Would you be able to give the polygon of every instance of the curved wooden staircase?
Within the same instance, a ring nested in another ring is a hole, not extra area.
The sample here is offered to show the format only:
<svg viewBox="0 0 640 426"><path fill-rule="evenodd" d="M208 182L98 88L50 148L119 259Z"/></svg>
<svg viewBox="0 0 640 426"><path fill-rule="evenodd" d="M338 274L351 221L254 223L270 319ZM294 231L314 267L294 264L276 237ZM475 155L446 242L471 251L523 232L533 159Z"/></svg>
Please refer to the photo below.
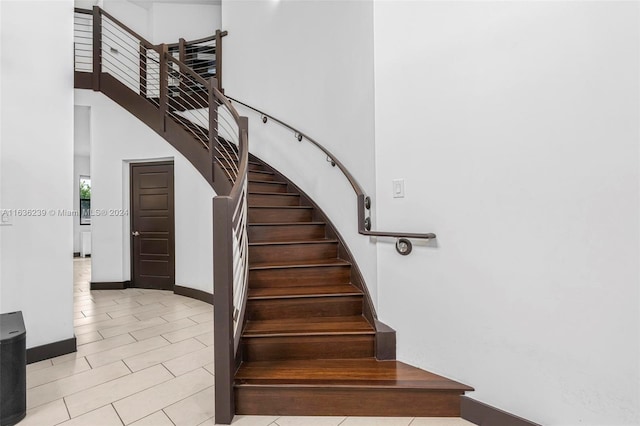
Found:
<svg viewBox="0 0 640 426"><path fill-rule="evenodd" d="M249 288L245 326L241 339L242 363L235 377L235 404L237 414L397 416L460 416L460 395L473 389L465 385L413 367L398 361L376 359L376 331L372 319L365 315L365 289L359 286L352 261L338 233L319 208L289 180L253 155L249 173Z"/></svg>
<svg viewBox="0 0 640 426"><path fill-rule="evenodd" d="M378 321L364 281L345 243L321 209L291 181L254 155L246 156L246 118L239 117L222 93L182 62L172 57L167 46L153 46L107 13L96 7L93 12L75 9L85 21L92 15L91 44L94 58L100 58L101 19L106 19L138 43L140 59L139 88L117 73L104 72L99 61L93 61L91 70L76 67L75 87L100 91L136 116L170 143L189 160L217 192L223 209L217 211L214 199L214 230L218 211L225 217L225 225L215 237L216 259L225 258L223 279L216 279L215 315L225 323L216 323L216 421L230 424L233 414L371 416L460 416L460 396L473 388L395 360L395 332ZM241 131L236 146L218 134L218 109L229 112ZM249 276L244 309L240 309L233 298L236 282L233 270L239 269L243 288L247 285L244 266ZM187 119L188 105L201 110L207 105L207 127ZM159 66L159 89L155 91L147 66L153 58ZM236 268L235 257L229 253L239 248L242 267ZM246 243L244 237L244 202L246 198ZM386 235L358 230L367 235ZM181 40L178 48L184 50L185 42ZM244 196L245 175L248 189ZM366 197L358 193L363 205Z"/></svg>

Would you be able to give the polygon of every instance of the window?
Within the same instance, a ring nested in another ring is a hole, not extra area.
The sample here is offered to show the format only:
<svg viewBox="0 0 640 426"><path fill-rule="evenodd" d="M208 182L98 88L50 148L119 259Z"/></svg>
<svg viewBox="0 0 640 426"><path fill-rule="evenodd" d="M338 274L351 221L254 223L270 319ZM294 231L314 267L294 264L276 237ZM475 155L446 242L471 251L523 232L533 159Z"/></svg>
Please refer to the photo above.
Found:
<svg viewBox="0 0 640 426"><path fill-rule="evenodd" d="M91 182L90 177L86 176L80 176L80 225L91 225Z"/></svg>

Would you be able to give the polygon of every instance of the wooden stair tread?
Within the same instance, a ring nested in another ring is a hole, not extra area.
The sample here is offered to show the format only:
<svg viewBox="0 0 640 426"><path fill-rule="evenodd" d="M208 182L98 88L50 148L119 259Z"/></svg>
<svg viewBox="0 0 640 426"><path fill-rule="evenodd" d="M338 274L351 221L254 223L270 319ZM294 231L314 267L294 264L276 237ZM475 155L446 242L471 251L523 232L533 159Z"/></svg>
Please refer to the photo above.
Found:
<svg viewBox="0 0 640 426"><path fill-rule="evenodd" d="M339 240L323 238L321 239L294 240L290 241L269 241L261 242L249 243L249 246L259 246L280 245L288 245L311 244L316 244L333 243L337 244Z"/></svg>
<svg viewBox="0 0 640 426"><path fill-rule="evenodd" d="M375 331L363 316L343 316L341 317L326 317L300 318L269 320L248 321L243 332L243 336L248 337L266 337L283 336L302 335L306 336L311 335L344 334L375 334Z"/></svg>
<svg viewBox="0 0 640 426"><path fill-rule="evenodd" d="M250 300L267 299L296 298L301 297L316 297L339 296L359 296L363 294L361 290L350 284L342 284L338 285L323 285L311 286L289 287L280 287L250 288L249 290L248 297Z"/></svg>
<svg viewBox="0 0 640 426"><path fill-rule="evenodd" d="M280 222L274 223L270 222L266 222L264 223L250 223L249 226L295 226L316 225L324 225L327 223L323 222Z"/></svg>
<svg viewBox="0 0 640 426"><path fill-rule="evenodd" d="M272 184L275 185L287 185L288 183L283 181L279 181L263 180L251 178L252 179L248 179L248 182L251 183ZM257 171L255 170L254 170L252 171Z"/></svg>
<svg viewBox="0 0 640 426"><path fill-rule="evenodd" d="M236 386L243 385L328 386L390 388L405 388L431 390L454 390L463 392L474 391L471 387L424 370L419 369L398 361L379 361L373 358L361 358L363 359L292 360L256 361L243 363L236 375Z"/></svg>
<svg viewBox="0 0 640 426"><path fill-rule="evenodd" d="M281 268L296 268L319 267L344 266L350 265L350 263L341 259L335 258L331 258L327 259L310 260L300 261L290 261L284 260L280 262L256 263L250 265L249 270Z"/></svg>
<svg viewBox="0 0 640 426"><path fill-rule="evenodd" d="M253 195L253 194L258 195L266 195L283 196L296 197L300 197L300 193L274 192L268 192L252 191L248 191L248 194Z"/></svg>
<svg viewBox="0 0 640 426"><path fill-rule="evenodd" d="M300 209L311 210L314 208L311 206L249 206L249 208L254 209ZM283 194L278 194L281 195Z"/></svg>

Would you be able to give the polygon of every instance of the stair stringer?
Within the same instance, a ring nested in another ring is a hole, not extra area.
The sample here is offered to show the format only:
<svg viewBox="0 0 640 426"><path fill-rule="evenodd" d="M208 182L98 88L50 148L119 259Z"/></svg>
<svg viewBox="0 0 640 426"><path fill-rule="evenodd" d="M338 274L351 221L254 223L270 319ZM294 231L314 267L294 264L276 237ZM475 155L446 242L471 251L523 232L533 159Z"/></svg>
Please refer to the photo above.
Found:
<svg viewBox="0 0 640 426"><path fill-rule="evenodd" d="M278 176L284 181L301 196L301 205L306 205L314 208L314 220L326 222L327 238L338 239L338 257L343 260L348 261L351 265L351 283L364 293L363 315L375 329L375 351L376 359L381 360L396 360L396 331L389 326L378 320L373 301L363 276L357 263L347 244L330 219L321 207L302 190L289 178L279 171L257 156L250 153L250 160L257 161L263 164L265 168Z"/></svg>
<svg viewBox="0 0 640 426"><path fill-rule="evenodd" d="M115 102L133 115L153 130L183 155L198 171L213 188L217 194L228 194L232 186L226 174L217 162L212 164L209 150L205 147L180 125L169 116L162 116L156 106L107 73L100 73L100 92ZM75 88L84 89L91 89L91 73L85 73L75 72Z"/></svg>

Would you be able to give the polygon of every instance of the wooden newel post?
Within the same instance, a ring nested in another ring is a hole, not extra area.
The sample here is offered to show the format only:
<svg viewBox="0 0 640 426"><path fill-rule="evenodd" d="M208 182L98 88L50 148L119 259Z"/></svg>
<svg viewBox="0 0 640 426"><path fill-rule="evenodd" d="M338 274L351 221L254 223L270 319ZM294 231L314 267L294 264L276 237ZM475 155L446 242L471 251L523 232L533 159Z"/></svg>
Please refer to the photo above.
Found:
<svg viewBox="0 0 640 426"><path fill-rule="evenodd" d="M101 9L97 6L93 6L93 20L92 27L93 25L92 56L92 88L95 92L100 90L101 63L102 61L101 47L102 31Z"/></svg>
<svg viewBox="0 0 640 426"><path fill-rule="evenodd" d="M233 325L233 262L232 221L233 213L232 199L228 196L218 196L213 199L214 280L214 343L215 395L214 399L216 424L230 424L235 414L233 384L235 373L235 359Z"/></svg>
<svg viewBox="0 0 640 426"><path fill-rule="evenodd" d="M168 48L166 44L161 44L159 47L159 57L160 68L159 72L160 84L160 89L159 108L162 130L166 132L166 114L168 107L168 83L169 85L168 76L168 63L167 58L168 52Z"/></svg>

